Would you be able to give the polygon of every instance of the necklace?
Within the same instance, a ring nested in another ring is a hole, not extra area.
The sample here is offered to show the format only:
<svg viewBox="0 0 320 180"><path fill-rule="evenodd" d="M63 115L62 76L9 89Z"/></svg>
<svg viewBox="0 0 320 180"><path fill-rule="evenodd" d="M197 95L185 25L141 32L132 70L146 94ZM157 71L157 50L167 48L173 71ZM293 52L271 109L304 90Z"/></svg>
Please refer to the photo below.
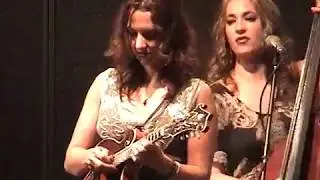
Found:
<svg viewBox="0 0 320 180"><path fill-rule="evenodd" d="M144 107L146 105L149 98L148 98L144 100L143 103Z"/></svg>
<svg viewBox="0 0 320 180"><path fill-rule="evenodd" d="M141 92L140 97L141 100L139 101L141 101L143 105L147 105L148 101L152 96L154 94L155 90L149 95L148 94L146 90L146 88L141 88L140 94Z"/></svg>

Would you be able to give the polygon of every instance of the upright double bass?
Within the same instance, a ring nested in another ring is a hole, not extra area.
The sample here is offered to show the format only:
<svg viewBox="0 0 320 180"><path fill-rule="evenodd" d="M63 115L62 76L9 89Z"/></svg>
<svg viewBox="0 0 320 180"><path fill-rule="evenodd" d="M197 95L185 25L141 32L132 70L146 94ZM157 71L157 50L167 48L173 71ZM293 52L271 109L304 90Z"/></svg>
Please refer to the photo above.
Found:
<svg viewBox="0 0 320 180"><path fill-rule="evenodd" d="M280 155L270 155L276 157L271 161L279 161L276 163L268 162L266 168L266 180L273 180L277 179L284 180L298 180L302 179L307 180L320 180L320 114L317 116L312 114L313 103L315 91L317 88L319 74L320 44L320 14L315 14L313 20L308 45L305 58L304 66L301 74L297 93L288 136L285 144L279 145L278 149L284 149L284 153ZM282 162L279 163L280 160L282 156Z"/></svg>

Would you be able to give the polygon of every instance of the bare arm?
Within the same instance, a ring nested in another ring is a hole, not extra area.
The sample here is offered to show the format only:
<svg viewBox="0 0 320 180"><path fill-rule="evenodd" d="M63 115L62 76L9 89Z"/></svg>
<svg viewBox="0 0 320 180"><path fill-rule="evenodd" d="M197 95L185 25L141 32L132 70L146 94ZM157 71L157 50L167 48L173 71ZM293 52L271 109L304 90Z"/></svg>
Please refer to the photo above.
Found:
<svg viewBox="0 0 320 180"><path fill-rule="evenodd" d="M64 165L66 171L74 175L80 175L84 173L84 172L88 170L84 163L88 158L88 153L87 149L95 145L97 140L96 129L96 123L98 115L100 100L99 91L100 83L97 78L91 86L88 92L81 112L74 130L72 138L67 150Z"/></svg>
<svg viewBox="0 0 320 180"><path fill-rule="evenodd" d="M169 156L164 153L158 145L151 143L147 141L141 142L135 148L137 152L132 158L133 160L145 165L157 171L159 175L162 175L164 179L181 180L195 179L198 180L208 180L212 164L212 157L213 153L216 149L217 129L215 118L213 118L208 120L208 131L200 133L200 137L189 137L187 144L187 164L182 164L174 162ZM196 104L202 103L207 105L206 110L214 115L214 111L211 99L211 90L208 85L204 83L200 85L198 94L196 100Z"/></svg>
<svg viewBox="0 0 320 180"><path fill-rule="evenodd" d="M209 179L212 162L213 152L216 151L217 135L217 123L213 117L209 122L209 130L205 133L201 133L200 138L193 137L188 140L187 150L188 154L187 159L187 165L182 165L178 174L175 179L195 179L199 180L204 179ZM196 104L203 103L207 105L207 110L214 115L214 107L211 98L211 90L208 85L203 85L200 89Z"/></svg>
<svg viewBox="0 0 320 180"><path fill-rule="evenodd" d="M157 158L153 159L148 165L157 171L161 174L167 175L169 171L171 180L187 180L191 179L202 180L208 180L210 176L210 172L212 164L212 157L213 153L216 149L217 133L217 124L214 117L208 121L209 130L205 132L201 133L199 137L192 137L188 139L187 146L187 164L180 164L176 170L172 159L170 158L162 152L158 152ZM215 115L214 110L211 99L211 90L208 85L202 83L196 100L196 104L203 103L207 105L206 110ZM148 158L149 160L156 156L154 154ZM175 171L171 174L172 170Z"/></svg>

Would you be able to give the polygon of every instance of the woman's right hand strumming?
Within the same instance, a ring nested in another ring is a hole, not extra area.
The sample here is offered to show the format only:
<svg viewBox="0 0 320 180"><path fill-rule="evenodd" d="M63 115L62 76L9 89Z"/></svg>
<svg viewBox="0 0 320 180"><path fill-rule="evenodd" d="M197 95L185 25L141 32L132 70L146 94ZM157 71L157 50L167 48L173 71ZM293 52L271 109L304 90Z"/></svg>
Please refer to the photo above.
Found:
<svg viewBox="0 0 320 180"><path fill-rule="evenodd" d="M92 170L99 172L112 173L113 173L119 170L112 164L114 160L114 156L112 155L108 155L109 153L109 151L105 148L101 146L96 146L96 147L88 149L88 157L85 163L91 171Z"/></svg>

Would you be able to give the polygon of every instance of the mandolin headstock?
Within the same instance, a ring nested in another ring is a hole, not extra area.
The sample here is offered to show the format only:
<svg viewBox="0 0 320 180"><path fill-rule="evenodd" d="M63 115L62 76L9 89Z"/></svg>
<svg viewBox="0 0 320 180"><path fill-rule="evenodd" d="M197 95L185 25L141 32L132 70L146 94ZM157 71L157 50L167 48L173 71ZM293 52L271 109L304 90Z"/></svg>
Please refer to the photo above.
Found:
<svg viewBox="0 0 320 180"><path fill-rule="evenodd" d="M186 117L175 119L170 123L161 127L158 131L161 135L159 136L163 139L170 138L172 138L181 134L185 132L188 132L187 136L186 134L186 138L187 138L191 136L199 136L200 133L208 130L208 122L211 118L212 114L206 110L206 105L201 103L200 103L191 111L184 116ZM181 139L185 138L185 137L181 136Z"/></svg>

